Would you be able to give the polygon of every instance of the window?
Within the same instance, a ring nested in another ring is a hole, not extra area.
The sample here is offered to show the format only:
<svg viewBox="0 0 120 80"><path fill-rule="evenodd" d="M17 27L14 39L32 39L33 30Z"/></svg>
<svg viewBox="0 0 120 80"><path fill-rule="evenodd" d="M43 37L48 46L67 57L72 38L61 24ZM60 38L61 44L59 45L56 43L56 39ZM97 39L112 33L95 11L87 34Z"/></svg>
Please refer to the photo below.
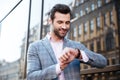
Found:
<svg viewBox="0 0 120 80"><path fill-rule="evenodd" d="M94 30L94 21L92 19L90 22L90 32L93 32Z"/></svg>
<svg viewBox="0 0 120 80"><path fill-rule="evenodd" d="M99 31L100 27L100 17L97 17L97 28Z"/></svg>
<svg viewBox="0 0 120 80"><path fill-rule="evenodd" d="M80 16L83 16L83 12L84 11L80 10Z"/></svg>
<svg viewBox="0 0 120 80"><path fill-rule="evenodd" d="M107 65L109 65L109 59L107 59Z"/></svg>
<svg viewBox="0 0 120 80"><path fill-rule="evenodd" d="M82 33L82 26L80 24L78 27L79 31L78 29L78 34L81 35Z"/></svg>
<svg viewBox="0 0 120 80"><path fill-rule="evenodd" d="M114 18L112 10L110 13L110 23L113 23L114 21L113 16Z"/></svg>
<svg viewBox="0 0 120 80"><path fill-rule="evenodd" d="M79 17L79 14L77 13L75 13L75 17Z"/></svg>
<svg viewBox="0 0 120 80"><path fill-rule="evenodd" d="M79 0L76 0L76 6L79 6L80 2Z"/></svg>
<svg viewBox="0 0 120 80"><path fill-rule="evenodd" d="M104 17L104 23L107 28L107 14L105 14Z"/></svg>
<svg viewBox="0 0 120 80"><path fill-rule="evenodd" d="M101 1L103 0L98 0L97 3L98 7L101 7L102 6L102 2Z"/></svg>
<svg viewBox="0 0 120 80"><path fill-rule="evenodd" d="M106 36L106 40L105 38L106 42L106 50L108 51L114 48L115 44L114 45L114 40L113 33L112 32L108 32Z"/></svg>
<svg viewBox="0 0 120 80"><path fill-rule="evenodd" d="M105 0L105 3L107 3L111 0Z"/></svg>
<svg viewBox="0 0 120 80"><path fill-rule="evenodd" d="M87 31L87 23L85 23L84 26L84 32L86 35Z"/></svg>
<svg viewBox="0 0 120 80"><path fill-rule="evenodd" d="M88 14L90 12L88 7L86 7L85 12L86 10L86 14Z"/></svg>
<svg viewBox="0 0 120 80"><path fill-rule="evenodd" d="M73 36L76 37L77 36L76 31L77 33L76 28L76 27L72 30L75 30L73 32Z"/></svg>
<svg viewBox="0 0 120 80"><path fill-rule="evenodd" d="M116 62L116 59L114 58L112 58L112 64L113 66Z"/></svg>
<svg viewBox="0 0 120 80"><path fill-rule="evenodd" d="M95 5L93 4L92 3L91 8L92 11L95 10Z"/></svg>
<svg viewBox="0 0 120 80"><path fill-rule="evenodd" d="M80 3L84 3L84 0L80 0Z"/></svg>
<svg viewBox="0 0 120 80"><path fill-rule="evenodd" d="M101 47L100 40L97 40L97 51L100 52L101 51Z"/></svg>
<svg viewBox="0 0 120 80"><path fill-rule="evenodd" d="M90 44L90 50L93 51L94 51L94 43L92 41Z"/></svg>
<svg viewBox="0 0 120 80"><path fill-rule="evenodd" d="M86 33L84 36L85 41L86 40L88 39L88 35Z"/></svg>

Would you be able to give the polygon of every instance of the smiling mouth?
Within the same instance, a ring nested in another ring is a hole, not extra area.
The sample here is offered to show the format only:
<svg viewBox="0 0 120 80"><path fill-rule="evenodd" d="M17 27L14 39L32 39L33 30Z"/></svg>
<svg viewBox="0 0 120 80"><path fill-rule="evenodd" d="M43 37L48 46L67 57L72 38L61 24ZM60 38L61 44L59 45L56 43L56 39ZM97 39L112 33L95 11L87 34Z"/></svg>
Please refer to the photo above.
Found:
<svg viewBox="0 0 120 80"><path fill-rule="evenodd" d="M60 31L62 34L66 34L67 32L68 31L64 29L60 29Z"/></svg>

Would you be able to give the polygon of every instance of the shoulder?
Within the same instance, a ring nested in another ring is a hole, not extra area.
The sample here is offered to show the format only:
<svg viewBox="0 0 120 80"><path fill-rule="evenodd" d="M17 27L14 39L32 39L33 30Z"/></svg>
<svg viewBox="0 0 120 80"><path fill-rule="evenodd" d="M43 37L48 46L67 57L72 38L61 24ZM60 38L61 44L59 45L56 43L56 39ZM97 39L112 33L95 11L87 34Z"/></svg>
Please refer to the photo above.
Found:
<svg viewBox="0 0 120 80"><path fill-rule="evenodd" d="M39 41L35 41L29 44L28 48L28 52L34 52L43 51L44 47L43 48L44 44L43 46L43 40L37 40Z"/></svg>
<svg viewBox="0 0 120 80"><path fill-rule="evenodd" d="M86 48L84 44L80 42L68 39L66 39L67 43L71 46L75 48L79 48L77 49L81 48L79 49L85 49Z"/></svg>
<svg viewBox="0 0 120 80"><path fill-rule="evenodd" d="M43 46L43 44L42 44L44 40L42 39L40 40L38 40L33 42L29 44L29 48L36 48L37 49Z"/></svg>
<svg viewBox="0 0 120 80"><path fill-rule="evenodd" d="M42 40L39 40L35 41L31 43L30 42L30 46L36 46L41 44Z"/></svg>
<svg viewBox="0 0 120 80"><path fill-rule="evenodd" d="M71 44L81 45L80 44L82 43L80 42L69 39L66 39L67 42Z"/></svg>

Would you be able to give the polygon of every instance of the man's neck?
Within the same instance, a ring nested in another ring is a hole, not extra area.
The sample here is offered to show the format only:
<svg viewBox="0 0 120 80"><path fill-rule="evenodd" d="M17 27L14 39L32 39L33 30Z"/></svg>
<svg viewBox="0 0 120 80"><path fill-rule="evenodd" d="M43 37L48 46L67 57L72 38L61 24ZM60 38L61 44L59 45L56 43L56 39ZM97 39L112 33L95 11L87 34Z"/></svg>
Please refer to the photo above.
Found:
<svg viewBox="0 0 120 80"><path fill-rule="evenodd" d="M50 34L52 41L58 42L63 41L63 38L60 38L53 33L50 33Z"/></svg>

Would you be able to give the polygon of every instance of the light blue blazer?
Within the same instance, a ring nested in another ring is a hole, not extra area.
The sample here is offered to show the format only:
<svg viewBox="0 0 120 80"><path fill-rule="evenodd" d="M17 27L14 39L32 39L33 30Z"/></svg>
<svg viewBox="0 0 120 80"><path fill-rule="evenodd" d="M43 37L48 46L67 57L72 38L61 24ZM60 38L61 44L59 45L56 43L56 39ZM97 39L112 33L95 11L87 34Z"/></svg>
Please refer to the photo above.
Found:
<svg viewBox="0 0 120 80"><path fill-rule="evenodd" d="M44 39L37 41L31 44L30 44L27 55L27 80L58 80L58 76L56 72L56 67L57 61L53 50L49 41L47 37L44 38ZM64 38L63 48L67 47L76 48L77 48L84 51L85 52L89 59L89 61L85 64L88 64L95 67L100 68L102 68L106 66L107 64L106 58L103 56L97 53L95 53L89 50L82 44L78 42L77 42ZM64 72L65 80L80 80L80 65L81 61L77 59L73 60L64 70Z"/></svg>

